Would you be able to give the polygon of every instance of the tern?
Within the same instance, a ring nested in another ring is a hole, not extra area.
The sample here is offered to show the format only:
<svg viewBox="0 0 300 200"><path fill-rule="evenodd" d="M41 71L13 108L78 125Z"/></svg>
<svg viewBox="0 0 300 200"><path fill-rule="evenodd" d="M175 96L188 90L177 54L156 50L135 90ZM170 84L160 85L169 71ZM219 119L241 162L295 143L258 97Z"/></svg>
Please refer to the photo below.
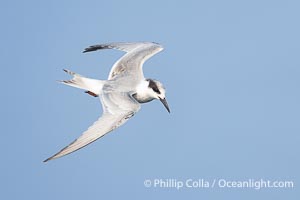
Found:
<svg viewBox="0 0 300 200"><path fill-rule="evenodd" d="M84 50L83 53L106 49L116 49L126 52L112 67L107 80L98 80L88 78L67 70L63 70L74 77L70 80L64 80L59 82L67 85L85 90L86 93L95 97L99 97L102 104L103 112L101 117L78 138L57 153L43 161L45 162L67 155L84 147L100 138L122 125L137 112L141 106L140 104L149 102L155 99L160 100L170 114L170 110L165 95L166 92L164 86L158 81L153 79L145 78L143 72L142 68L145 61L164 49L159 43L145 42L134 42L130 43L124 42L119 43L111 43L95 45L89 47Z"/></svg>

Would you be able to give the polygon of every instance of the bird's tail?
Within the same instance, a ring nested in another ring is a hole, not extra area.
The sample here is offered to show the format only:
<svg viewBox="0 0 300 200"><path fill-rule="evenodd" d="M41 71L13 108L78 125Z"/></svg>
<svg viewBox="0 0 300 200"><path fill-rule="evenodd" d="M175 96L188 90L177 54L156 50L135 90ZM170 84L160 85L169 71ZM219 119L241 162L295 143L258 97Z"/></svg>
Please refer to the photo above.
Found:
<svg viewBox="0 0 300 200"><path fill-rule="evenodd" d="M85 90L87 91L85 92L93 96L98 96L103 86L105 81L93 79L87 78L73 72L69 70L64 69L65 72L73 76L74 77L70 80L63 80L58 82L60 82L67 85Z"/></svg>

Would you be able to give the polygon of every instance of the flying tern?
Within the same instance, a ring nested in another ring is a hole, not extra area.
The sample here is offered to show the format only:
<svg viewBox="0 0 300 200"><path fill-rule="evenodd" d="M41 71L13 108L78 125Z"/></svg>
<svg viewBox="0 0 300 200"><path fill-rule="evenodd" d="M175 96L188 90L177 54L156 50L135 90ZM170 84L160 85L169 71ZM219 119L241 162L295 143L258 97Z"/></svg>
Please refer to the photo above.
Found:
<svg viewBox="0 0 300 200"><path fill-rule="evenodd" d="M99 97L102 104L103 112L102 116L78 138L60 151L47 159L44 162L64 156L80 149L93 142L122 125L140 109L140 104L152 101L152 100L157 99L161 101L170 114L170 110L165 95L165 89L159 81L152 79L146 79L144 76L142 66L145 61L157 53L163 50L163 48L160 44L148 42L137 42L129 43L121 42L119 43L111 43L95 45L89 47L84 50L83 53L105 49L116 49L126 52L113 66L110 72L107 80L98 80L88 78L67 70L63 70L74 77L70 80L64 80L59 82L67 85L85 90L86 93L95 97Z"/></svg>

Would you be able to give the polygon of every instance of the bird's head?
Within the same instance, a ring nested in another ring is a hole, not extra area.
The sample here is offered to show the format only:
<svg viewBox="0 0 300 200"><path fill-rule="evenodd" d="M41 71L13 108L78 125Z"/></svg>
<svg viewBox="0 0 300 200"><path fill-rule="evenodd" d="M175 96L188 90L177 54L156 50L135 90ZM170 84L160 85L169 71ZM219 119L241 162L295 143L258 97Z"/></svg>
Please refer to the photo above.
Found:
<svg viewBox="0 0 300 200"><path fill-rule="evenodd" d="M146 80L148 83L148 90L150 95L155 99L157 99L161 101L169 113L170 113L170 110L168 104L166 100L166 96L165 95L166 91L163 85L159 81L151 79L146 79Z"/></svg>

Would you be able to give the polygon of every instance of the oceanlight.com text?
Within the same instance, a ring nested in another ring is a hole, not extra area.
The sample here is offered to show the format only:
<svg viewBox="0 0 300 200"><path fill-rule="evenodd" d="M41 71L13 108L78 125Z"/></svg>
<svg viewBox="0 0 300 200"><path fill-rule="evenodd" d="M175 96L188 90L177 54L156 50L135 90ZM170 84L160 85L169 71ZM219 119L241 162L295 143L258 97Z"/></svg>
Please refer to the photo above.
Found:
<svg viewBox="0 0 300 200"><path fill-rule="evenodd" d="M185 188L190 189L194 188L203 189L215 188L226 189L251 189L260 190L266 188L280 189L283 188L294 188L294 182L290 180L277 180L257 179L235 180L223 179L223 178L207 180L209 179L191 179L191 178L183 180L169 178L168 179L153 178L155 179L148 179L144 180L144 186L147 188L173 188L179 190Z"/></svg>

